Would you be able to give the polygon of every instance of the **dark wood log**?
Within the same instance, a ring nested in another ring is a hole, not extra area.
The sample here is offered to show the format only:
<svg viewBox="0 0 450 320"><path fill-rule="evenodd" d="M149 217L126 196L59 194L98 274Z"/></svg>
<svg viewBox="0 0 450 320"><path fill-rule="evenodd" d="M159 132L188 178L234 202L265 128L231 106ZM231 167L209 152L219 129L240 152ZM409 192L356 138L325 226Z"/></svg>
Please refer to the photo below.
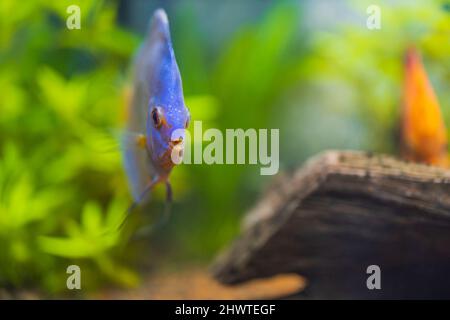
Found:
<svg viewBox="0 0 450 320"><path fill-rule="evenodd" d="M257 278L267 277L282 273L297 273L306 277L310 283L302 297L310 298L450 298L450 171L430 166L403 162L390 156L348 151L329 151L313 158L291 176L279 179L244 219L242 234L217 260L211 269L214 275L221 283L234 284ZM365 283L369 276L366 272L368 265L378 265L381 270L381 290L369 290Z"/></svg>

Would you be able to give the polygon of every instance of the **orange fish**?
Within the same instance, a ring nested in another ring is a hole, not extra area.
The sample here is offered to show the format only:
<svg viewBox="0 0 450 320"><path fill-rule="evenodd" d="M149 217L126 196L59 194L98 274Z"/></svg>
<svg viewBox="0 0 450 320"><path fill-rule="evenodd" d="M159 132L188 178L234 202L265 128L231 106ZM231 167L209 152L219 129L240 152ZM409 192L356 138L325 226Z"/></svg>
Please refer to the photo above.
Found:
<svg viewBox="0 0 450 320"><path fill-rule="evenodd" d="M447 151L447 134L444 122L436 95L429 81L420 57L415 49L411 48L406 52L405 67L405 74L402 111L401 120L401 155L403 159L444 167L448 167L450 163Z"/></svg>

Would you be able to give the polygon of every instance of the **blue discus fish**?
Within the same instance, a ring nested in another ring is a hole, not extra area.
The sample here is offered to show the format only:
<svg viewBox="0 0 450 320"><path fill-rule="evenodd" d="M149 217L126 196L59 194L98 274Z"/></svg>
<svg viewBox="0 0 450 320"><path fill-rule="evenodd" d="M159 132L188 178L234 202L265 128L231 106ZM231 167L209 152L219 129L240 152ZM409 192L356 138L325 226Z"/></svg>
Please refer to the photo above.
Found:
<svg viewBox="0 0 450 320"><path fill-rule="evenodd" d="M172 157L172 153L182 156L184 146L185 130L189 124L190 115L184 101L181 77L174 53L172 45L167 15L164 10L158 9L154 13L150 23L148 34L134 61L134 77L133 90L128 108L128 116L124 138L123 161L134 203L129 210L129 213L136 205L148 201L151 189L158 183L165 183L168 203L172 198L172 194L169 176L175 164Z"/></svg>

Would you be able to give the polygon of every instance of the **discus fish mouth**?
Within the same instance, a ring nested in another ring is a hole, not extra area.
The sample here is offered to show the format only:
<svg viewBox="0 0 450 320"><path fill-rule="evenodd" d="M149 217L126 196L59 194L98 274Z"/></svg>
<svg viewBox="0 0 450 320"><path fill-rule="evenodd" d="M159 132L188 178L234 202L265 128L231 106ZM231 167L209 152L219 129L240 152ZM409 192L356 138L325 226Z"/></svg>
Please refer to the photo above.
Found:
<svg viewBox="0 0 450 320"><path fill-rule="evenodd" d="M184 138L180 137L176 139L172 139L169 143L170 157L170 161L175 165L181 163L183 155L184 148L183 139Z"/></svg>
<svg viewBox="0 0 450 320"><path fill-rule="evenodd" d="M181 137L174 140L169 141L167 150L164 152L160 159L160 163L163 168L166 169L170 169L174 166L181 163L184 152L184 148L183 141L182 137Z"/></svg>
<svg viewBox="0 0 450 320"><path fill-rule="evenodd" d="M170 140L169 143L169 147L170 149L174 148L174 147L182 144L183 140L183 138L182 137L178 137L180 138Z"/></svg>

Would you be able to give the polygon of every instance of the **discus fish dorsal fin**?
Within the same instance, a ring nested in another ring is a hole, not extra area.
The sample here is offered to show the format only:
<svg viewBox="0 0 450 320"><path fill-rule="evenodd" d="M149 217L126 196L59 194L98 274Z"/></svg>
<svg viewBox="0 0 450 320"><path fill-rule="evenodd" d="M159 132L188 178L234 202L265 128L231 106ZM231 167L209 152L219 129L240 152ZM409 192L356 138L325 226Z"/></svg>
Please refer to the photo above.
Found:
<svg viewBox="0 0 450 320"><path fill-rule="evenodd" d="M166 12L162 9L157 9L154 13L150 21L149 20L148 34L149 38L152 37L156 36L156 35L160 37L165 41L170 41L169 21ZM154 38L153 40L150 41L154 41Z"/></svg>
<svg viewBox="0 0 450 320"><path fill-rule="evenodd" d="M167 15L164 10L158 9L153 15L144 47L146 54L145 61L142 65L146 78L146 82L150 96L150 104L166 106L169 105L179 105L183 104L181 76L179 70L175 57L172 43Z"/></svg>

